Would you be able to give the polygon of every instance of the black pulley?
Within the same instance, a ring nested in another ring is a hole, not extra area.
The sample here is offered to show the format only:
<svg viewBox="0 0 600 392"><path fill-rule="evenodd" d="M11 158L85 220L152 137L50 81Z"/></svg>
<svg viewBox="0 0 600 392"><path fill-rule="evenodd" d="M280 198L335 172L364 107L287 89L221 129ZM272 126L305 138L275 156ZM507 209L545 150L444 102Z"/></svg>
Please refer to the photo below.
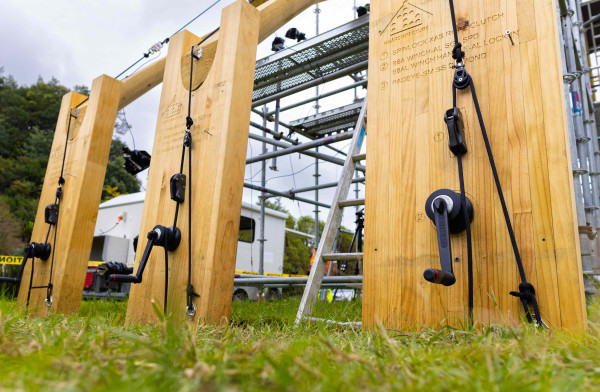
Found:
<svg viewBox="0 0 600 392"><path fill-rule="evenodd" d="M458 89L462 90L468 87L470 83L470 76L467 72L463 66L458 66L455 71L453 81L454 86Z"/></svg>

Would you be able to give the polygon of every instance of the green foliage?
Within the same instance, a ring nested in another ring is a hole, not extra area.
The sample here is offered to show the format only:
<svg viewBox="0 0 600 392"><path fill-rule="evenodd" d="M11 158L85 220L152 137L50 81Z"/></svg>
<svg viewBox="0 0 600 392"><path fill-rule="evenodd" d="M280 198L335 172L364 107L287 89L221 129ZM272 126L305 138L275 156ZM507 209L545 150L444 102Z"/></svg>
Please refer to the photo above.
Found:
<svg viewBox="0 0 600 392"><path fill-rule="evenodd" d="M0 67L0 199L8 208L7 216L15 221L14 227L19 227L18 237L22 240L28 240L32 231L55 129L62 98L69 90L63 86L54 78L47 82L40 78L32 86L21 86L10 76L4 76ZM111 149L109 162L106 175L105 186L116 188L118 193L122 194L139 191L139 185L136 179L125 172L122 166L124 162L121 153L122 142L114 140ZM86 95L90 94L86 86L76 86L75 90ZM104 199L111 197L103 194ZM125 126L121 121L120 128Z"/></svg>
<svg viewBox="0 0 600 392"><path fill-rule="evenodd" d="M284 391L519 391L593 391L600 384L598 322L600 313L596 302L590 309L590 333L564 333L556 330L540 331L527 326L516 328L497 326L483 327L476 331L445 328L417 332L376 329L367 331L352 326L342 327L319 323L307 323L296 329L292 324L300 300L293 298L282 301L233 303L231 323L220 327L200 326L196 329L177 327L167 319L154 325L124 324L126 304L103 301L82 303L80 315L67 316L52 314L45 318L28 318L14 301L0 299L0 362L2 366L2 390L69 391ZM317 303L315 310L318 317L343 321L359 321L361 313L361 301Z"/></svg>
<svg viewBox="0 0 600 392"><path fill-rule="evenodd" d="M19 237L21 230L18 222L9 215L8 208L5 203L0 200L0 255L16 255L21 253L24 246L24 244Z"/></svg>

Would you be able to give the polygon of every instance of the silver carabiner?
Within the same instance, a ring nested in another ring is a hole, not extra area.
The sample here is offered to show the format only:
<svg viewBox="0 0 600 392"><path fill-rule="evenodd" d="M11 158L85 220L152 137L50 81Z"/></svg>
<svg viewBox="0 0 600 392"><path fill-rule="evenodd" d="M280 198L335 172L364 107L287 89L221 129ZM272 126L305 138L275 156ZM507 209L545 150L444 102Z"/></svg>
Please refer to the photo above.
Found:
<svg viewBox="0 0 600 392"><path fill-rule="evenodd" d="M46 298L44 302L47 308L50 308L52 304L52 296L48 296L50 297Z"/></svg>

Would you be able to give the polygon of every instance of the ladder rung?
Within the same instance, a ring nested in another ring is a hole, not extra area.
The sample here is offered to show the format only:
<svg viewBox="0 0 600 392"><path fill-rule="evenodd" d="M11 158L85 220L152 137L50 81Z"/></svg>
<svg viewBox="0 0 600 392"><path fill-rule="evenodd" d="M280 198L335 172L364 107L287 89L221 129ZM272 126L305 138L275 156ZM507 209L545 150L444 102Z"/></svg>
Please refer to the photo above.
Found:
<svg viewBox="0 0 600 392"><path fill-rule="evenodd" d="M322 255L322 259L326 261L331 260L362 260L363 258L363 253L328 253L330 254L326 254Z"/></svg>
<svg viewBox="0 0 600 392"><path fill-rule="evenodd" d="M357 206L366 204L365 203L365 199L350 199L346 200L343 200L338 202L338 205L341 207Z"/></svg>
<svg viewBox="0 0 600 392"><path fill-rule="evenodd" d="M356 162L367 159L366 158L366 153L362 153L362 154L353 155L352 157L355 162Z"/></svg>

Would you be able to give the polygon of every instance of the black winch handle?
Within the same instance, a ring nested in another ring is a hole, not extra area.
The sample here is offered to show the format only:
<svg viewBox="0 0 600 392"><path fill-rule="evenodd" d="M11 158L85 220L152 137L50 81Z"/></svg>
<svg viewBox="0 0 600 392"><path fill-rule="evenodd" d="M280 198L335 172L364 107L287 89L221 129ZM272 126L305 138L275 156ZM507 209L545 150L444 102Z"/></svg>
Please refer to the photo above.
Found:
<svg viewBox="0 0 600 392"><path fill-rule="evenodd" d="M109 275L109 281L117 282L122 283L142 283L143 272L144 270L154 244L158 239L161 233L156 231L156 226L153 230L148 233L148 241L140 262L136 275L115 274Z"/></svg>
<svg viewBox="0 0 600 392"><path fill-rule="evenodd" d="M112 274L109 277L109 281L124 283L141 283L144 270L154 244L164 248L168 251L174 251L178 246L181 240L181 231L175 226L168 227L157 225L147 234L148 241L140 262L136 275Z"/></svg>
<svg viewBox="0 0 600 392"><path fill-rule="evenodd" d="M432 269L426 269L423 275L426 280L432 283L441 284L445 286L451 286L457 281L453 273L451 247L447 203L443 197L437 197L432 204L437 235L440 260L442 270Z"/></svg>

